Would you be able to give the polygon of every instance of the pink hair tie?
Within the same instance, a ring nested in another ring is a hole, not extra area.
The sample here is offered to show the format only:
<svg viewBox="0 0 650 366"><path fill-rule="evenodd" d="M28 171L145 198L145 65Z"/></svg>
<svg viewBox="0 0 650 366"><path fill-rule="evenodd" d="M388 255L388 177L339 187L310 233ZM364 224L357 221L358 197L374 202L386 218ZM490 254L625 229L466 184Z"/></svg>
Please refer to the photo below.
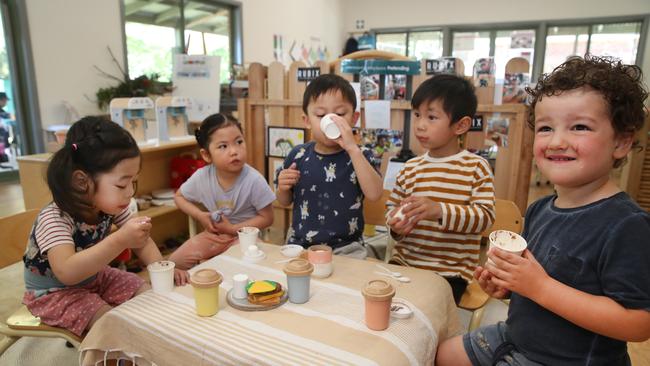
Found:
<svg viewBox="0 0 650 366"><path fill-rule="evenodd" d="M73 143L72 146L73 151L77 151L78 149L78 147L76 143Z"/></svg>

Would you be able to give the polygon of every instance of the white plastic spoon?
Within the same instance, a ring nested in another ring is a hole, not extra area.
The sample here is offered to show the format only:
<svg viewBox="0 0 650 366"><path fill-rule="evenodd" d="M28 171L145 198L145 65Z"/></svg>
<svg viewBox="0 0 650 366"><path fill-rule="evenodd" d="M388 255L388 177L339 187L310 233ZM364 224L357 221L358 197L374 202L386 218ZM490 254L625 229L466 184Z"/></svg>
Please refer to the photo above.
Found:
<svg viewBox="0 0 650 366"><path fill-rule="evenodd" d="M376 266L380 268L386 272L387 273L394 277L401 277L402 275L400 272L392 271L386 267L383 266L379 264L376 264Z"/></svg>
<svg viewBox="0 0 650 366"><path fill-rule="evenodd" d="M392 276L386 273L376 271L373 273L384 276L389 277L396 280L404 283L408 283L412 281L411 280L409 277L401 276Z"/></svg>

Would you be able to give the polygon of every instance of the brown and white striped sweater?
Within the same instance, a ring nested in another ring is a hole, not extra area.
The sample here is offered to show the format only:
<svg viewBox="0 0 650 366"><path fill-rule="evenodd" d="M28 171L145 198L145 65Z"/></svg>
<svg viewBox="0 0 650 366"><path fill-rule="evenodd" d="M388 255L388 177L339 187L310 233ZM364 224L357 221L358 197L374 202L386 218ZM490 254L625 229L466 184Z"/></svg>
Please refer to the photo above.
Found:
<svg viewBox="0 0 650 366"><path fill-rule="evenodd" d="M408 196L427 197L441 204L442 210L442 217L439 221L421 220L410 233L396 244L394 256L415 267L432 270L445 277L454 277L461 276L469 282L479 261L481 232L490 226L495 218L493 178L488 162L479 156L464 150L454 155L442 158L433 158L426 154L409 160L397 176L396 184L387 202L388 213Z"/></svg>

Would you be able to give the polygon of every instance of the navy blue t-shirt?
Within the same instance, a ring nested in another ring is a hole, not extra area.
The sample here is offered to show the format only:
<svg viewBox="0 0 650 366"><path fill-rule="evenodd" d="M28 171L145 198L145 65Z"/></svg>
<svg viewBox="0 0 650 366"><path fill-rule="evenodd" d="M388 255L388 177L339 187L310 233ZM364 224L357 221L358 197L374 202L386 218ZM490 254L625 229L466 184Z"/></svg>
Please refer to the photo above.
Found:
<svg viewBox="0 0 650 366"><path fill-rule="evenodd" d="M294 147L284 161L284 169L288 168L294 162L301 175L298 182L293 188L293 210L292 229L288 235L287 243L296 244L308 247L314 244L327 244L333 248L338 248L360 239L364 228L363 211L363 201L364 197L349 155L345 150L329 155L323 155L315 151L315 141ZM370 163L373 158L370 150L362 148L363 154Z"/></svg>
<svg viewBox="0 0 650 366"><path fill-rule="evenodd" d="M650 215L633 202L626 193L622 192L582 207L567 209L556 208L554 204L556 196L545 197L531 205L527 211L523 236L528 240L528 248L551 277L573 288L597 296L607 296L625 308L650 310ZM506 337L529 359L547 365L626 365L628 357L625 342L602 336L580 327L549 311L525 297L513 293L509 309Z"/></svg>

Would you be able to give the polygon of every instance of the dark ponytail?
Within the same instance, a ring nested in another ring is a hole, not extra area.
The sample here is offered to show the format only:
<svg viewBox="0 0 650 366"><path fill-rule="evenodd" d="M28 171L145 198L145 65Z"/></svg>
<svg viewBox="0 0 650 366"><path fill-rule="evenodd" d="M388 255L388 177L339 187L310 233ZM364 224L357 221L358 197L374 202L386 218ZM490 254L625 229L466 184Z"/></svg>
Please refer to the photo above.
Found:
<svg viewBox="0 0 650 366"><path fill-rule="evenodd" d="M219 129L233 125L235 126L243 133L242 127L238 121L232 117L218 113L209 116L204 119L200 126L195 132L195 137L199 146L202 148L207 150L210 142L210 138L213 132Z"/></svg>
<svg viewBox="0 0 650 366"><path fill-rule="evenodd" d="M93 207L93 203L88 195L88 190L76 188L72 183L72 176L75 171L80 170L87 174L94 182L96 187L96 178L98 174L110 171L122 160L140 156L140 151L135 140L127 131L115 123L101 117L85 117L73 124L67 133L65 145L53 155L47 169L47 182L54 201L60 209L68 213L74 218L80 220L88 217Z"/></svg>

